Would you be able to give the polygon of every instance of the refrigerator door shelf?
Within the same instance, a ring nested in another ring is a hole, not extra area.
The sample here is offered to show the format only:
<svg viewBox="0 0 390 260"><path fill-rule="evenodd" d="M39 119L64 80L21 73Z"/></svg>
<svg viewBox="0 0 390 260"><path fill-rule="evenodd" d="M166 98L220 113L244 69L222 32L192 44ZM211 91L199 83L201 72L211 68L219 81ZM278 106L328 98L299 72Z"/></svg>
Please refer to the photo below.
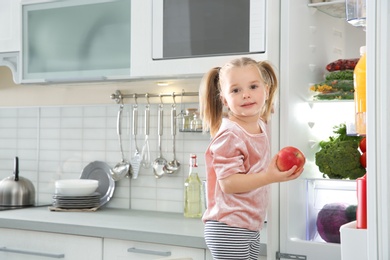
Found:
<svg viewBox="0 0 390 260"><path fill-rule="evenodd" d="M344 225L340 227L341 239L341 252L342 260L364 260L368 259L367 248L367 229L356 229L356 221L353 221Z"/></svg>
<svg viewBox="0 0 390 260"><path fill-rule="evenodd" d="M313 7L322 12L333 17L338 18L345 18L346 16L345 0L340 0L342 1L334 1L328 2L314 3L308 4L309 7Z"/></svg>

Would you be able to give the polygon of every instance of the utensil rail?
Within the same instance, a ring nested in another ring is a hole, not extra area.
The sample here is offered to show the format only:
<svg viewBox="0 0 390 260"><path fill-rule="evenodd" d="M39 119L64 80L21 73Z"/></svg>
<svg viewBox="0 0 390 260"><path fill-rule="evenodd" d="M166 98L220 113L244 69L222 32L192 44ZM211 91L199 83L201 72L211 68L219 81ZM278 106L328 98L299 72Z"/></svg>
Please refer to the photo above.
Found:
<svg viewBox="0 0 390 260"><path fill-rule="evenodd" d="M118 90L114 93L110 95L111 99L115 100L117 104L118 103L122 102L124 98L132 98L134 99L143 98L147 99L148 104L149 102L149 98L155 98L157 97L161 99L165 97L169 97L173 98L174 103L176 103L175 98L178 97L185 97L198 96L200 92L187 92L183 91L181 92L161 93L158 94L154 93L145 93L141 94L137 93L128 94L124 94L119 90Z"/></svg>

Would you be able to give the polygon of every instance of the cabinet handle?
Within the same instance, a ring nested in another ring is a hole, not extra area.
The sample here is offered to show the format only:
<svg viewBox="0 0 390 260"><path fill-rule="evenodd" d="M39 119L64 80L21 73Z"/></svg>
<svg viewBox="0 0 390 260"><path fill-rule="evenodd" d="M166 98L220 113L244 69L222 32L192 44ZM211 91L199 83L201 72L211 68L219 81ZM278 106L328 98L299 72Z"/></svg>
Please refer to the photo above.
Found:
<svg viewBox="0 0 390 260"><path fill-rule="evenodd" d="M54 258L65 258L65 254L55 254L45 253L30 251L15 249L13 249L5 247L0 247L0 251L2 252L6 252L20 254L32 255L39 256Z"/></svg>
<svg viewBox="0 0 390 260"><path fill-rule="evenodd" d="M127 249L127 252L134 253L147 254L151 255L166 256L171 256L171 252L169 251L165 252L161 251L148 250L144 249L140 249L133 247Z"/></svg>

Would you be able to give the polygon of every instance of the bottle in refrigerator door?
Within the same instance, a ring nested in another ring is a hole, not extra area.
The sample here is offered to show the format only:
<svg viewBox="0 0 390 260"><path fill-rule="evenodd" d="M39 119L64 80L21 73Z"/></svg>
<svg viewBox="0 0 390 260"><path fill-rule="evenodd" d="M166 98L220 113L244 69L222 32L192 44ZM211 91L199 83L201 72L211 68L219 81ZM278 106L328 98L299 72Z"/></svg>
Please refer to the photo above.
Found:
<svg viewBox="0 0 390 260"><path fill-rule="evenodd" d="M367 229L367 196L366 189L367 191L366 174L362 177L357 179L356 184L357 182L357 199L358 201L356 219L356 228L359 229Z"/></svg>
<svg viewBox="0 0 390 260"><path fill-rule="evenodd" d="M361 57L355 67L354 72L354 86L355 92L354 96L355 108L355 124L356 132L360 135L366 135L366 46L361 46L360 51Z"/></svg>
<svg viewBox="0 0 390 260"><path fill-rule="evenodd" d="M201 218L202 214L202 201L201 197L202 193L202 184L199 178L198 173L197 157L195 154L191 154L190 161L190 168L188 177L185 181L184 198L184 216L190 218Z"/></svg>

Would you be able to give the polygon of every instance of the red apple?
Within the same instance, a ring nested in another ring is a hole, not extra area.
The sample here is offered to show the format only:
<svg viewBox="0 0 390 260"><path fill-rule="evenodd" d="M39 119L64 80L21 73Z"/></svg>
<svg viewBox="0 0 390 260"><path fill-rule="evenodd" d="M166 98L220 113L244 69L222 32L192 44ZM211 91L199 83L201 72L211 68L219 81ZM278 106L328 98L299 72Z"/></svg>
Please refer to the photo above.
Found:
<svg viewBox="0 0 390 260"><path fill-rule="evenodd" d="M295 165L297 165L297 169L294 173L300 171L298 170L302 169L305 163L306 159L304 155L298 148L290 146L281 149L278 153L278 157L276 163L277 166L280 171L286 171L290 169Z"/></svg>

